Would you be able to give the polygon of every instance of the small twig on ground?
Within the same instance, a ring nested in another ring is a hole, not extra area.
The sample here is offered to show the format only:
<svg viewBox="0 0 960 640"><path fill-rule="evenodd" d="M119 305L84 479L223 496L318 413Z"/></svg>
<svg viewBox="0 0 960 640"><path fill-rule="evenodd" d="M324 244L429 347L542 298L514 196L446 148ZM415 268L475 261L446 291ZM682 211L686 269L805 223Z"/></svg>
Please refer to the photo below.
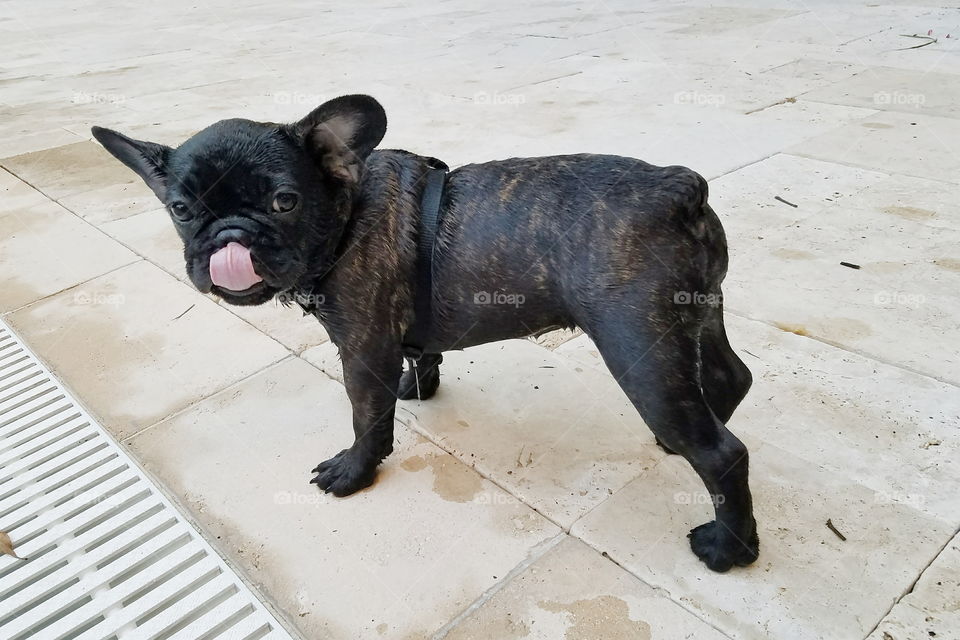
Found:
<svg viewBox="0 0 960 640"><path fill-rule="evenodd" d="M839 264L846 267L857 270L862 269L860 265L843 261L842 260Z"/></svg>
<svg viewBox="0 0 960 640"><path fill-rule="evenodd" d="M829 518L826 522L826 526L842 541L846 541L847 539L841 532L840 533Z"/></svg>
<svg viewBox="0 0 960 640"><path fill-rule="evenodd" d="M798 205L790 202L786 200L779 196L775 196L774 200L777 200L794 208L798 208Z"/></svg>
<svg viewBox="0 0 960 640"><path fill-rule="evenodd" d="M194 308L195 304L191 304L187 309L173 319L173 320L177 320L181 318L182 317L193 308Z"/></svg>
<svg viewBox="0 0 960 640"><path fill-rule="evenodd" d="M915 49L921 48L937 42L937 38L929 36L917 34L900 34L901 38L902 37L923 39L927 41L920 44L914 46L895 49L895 51L899 51Z"/></svg>

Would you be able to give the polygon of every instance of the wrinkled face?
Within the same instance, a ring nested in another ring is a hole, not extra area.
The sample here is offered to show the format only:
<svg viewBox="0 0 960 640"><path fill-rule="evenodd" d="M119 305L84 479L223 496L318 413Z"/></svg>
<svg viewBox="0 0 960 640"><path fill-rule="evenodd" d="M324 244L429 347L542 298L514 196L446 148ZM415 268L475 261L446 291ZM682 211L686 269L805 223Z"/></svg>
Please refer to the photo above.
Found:
<svg viewBox="0 0 960 640"><path fill-rule="evenodd" d="M294 285L320 257L312 255L325 239L340 233L341 224L335 205L341 185L328 177L287 129L275 126L235 120L216 124L196 135L170 154L167 164L167 185L165 205L184 244L187 274L201 292L214 292L233 304L257 304Z"/></svg>
<svg viewBox="0 0 960 640"><path fill-rule="evenodd" d="M106 149L142 177L164 204L184 244L187 274L199 291L215 293L234 305L260 304L328 266L349 216L349 206L360 179L364 159L382 138L387 123L381 106L368 96L345 96L324 104L297 124L281 125L236 119L219 122L196 134L176 149L131 139L118 133L94 127L93 133Z"/></svg>

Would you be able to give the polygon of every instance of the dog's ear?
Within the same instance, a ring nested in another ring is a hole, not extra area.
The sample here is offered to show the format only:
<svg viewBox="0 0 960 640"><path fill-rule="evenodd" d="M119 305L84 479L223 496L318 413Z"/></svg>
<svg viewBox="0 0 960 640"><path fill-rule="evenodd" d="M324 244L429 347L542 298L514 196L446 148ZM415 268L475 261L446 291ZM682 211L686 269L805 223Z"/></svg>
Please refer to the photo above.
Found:
<svg viewBox="0 0 960 640"><path fill-rule="evenodd" d="M161 202L165 202L165 198L167 187L167 174L166 167L171 148L155 143L135 140L112 130L94 126L91 130L94 137L102 144L104 148L128 167L137 173L154 192Z"/></svg>
<svg viewBox="0 0 960 640"><path fill-rule="evenodd" d="M358 182L362 164L370 153L382 139L386 131L387 121L383 107L372 97L365 95L348 95L331 100L318 107L293 126L294 130L321 165L330 175L343 182Z"/></svg>

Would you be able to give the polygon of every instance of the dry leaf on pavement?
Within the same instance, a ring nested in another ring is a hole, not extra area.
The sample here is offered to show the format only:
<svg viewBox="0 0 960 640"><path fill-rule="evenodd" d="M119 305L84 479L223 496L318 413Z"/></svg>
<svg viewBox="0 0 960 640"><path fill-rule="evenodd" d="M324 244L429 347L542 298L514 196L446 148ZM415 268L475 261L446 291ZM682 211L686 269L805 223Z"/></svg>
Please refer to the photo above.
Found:
<svg viewBox="0 0 960 640"><path fill-rule="evenodd" d="M0 531L0 553L12 556L19 559L24 559L17 555L14 550L12 541L7 533L3 531Z"/></svg>

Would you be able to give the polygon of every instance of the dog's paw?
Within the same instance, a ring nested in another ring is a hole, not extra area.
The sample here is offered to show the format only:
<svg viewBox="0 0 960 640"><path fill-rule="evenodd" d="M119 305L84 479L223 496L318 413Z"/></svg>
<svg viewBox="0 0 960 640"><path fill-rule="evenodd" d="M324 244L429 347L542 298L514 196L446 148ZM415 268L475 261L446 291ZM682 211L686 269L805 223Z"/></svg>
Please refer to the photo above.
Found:
<svg viewBox="0 0 960 640"><path fill-rule="evenodd" d="M411 369L403 372L398 389L398 399L403 400L424 400L428 399L434 395L439 387L440 377L435 367L420 375L419 386L419 396L418 391L416 373Z"/></svg>
<svg viewBox="0 0 960 640"><path fill-rule="evenodd" d="M344 497L371 485L375 478L378 461L372 461L367 457L358 455L351 449L345 449L332 458L318 465L311 472L317 474L310 482L316 485L327 493L332 493L338 497Z"/></svg>
<svg viewBox="0 0 960 640"><path fill-rule="evenodd" d="M688 535L693 552L712 570L718 572L724 572L735 566L746 566L752 563L757 559L759 551L759 543L755 528L752 534L745 541L732 533L729 528L718 524L715 520L692 529Z"/></svg>
<svg viewBox="0 0 960 640"><path fill-rule="evenodd" d="M656 444L667 454L676 456L677 452L665 445L659 438L655 438Z"/></svg>

